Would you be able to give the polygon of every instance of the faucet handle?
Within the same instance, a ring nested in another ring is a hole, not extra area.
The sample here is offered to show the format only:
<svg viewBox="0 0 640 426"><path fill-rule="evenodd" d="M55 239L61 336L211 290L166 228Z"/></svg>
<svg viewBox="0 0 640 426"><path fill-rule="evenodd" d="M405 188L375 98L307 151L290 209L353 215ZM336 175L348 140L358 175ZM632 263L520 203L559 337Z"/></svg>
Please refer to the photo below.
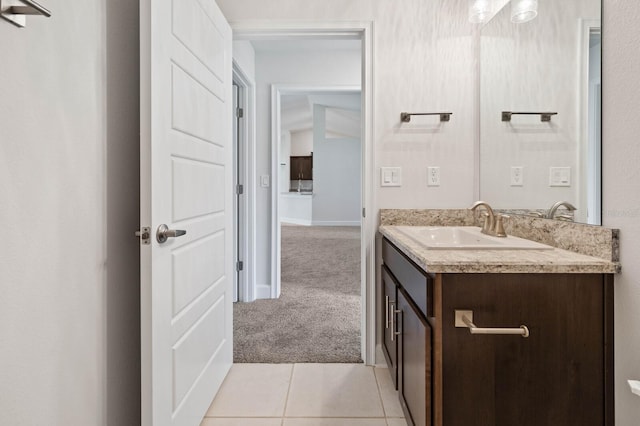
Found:
<svg viewBox="0 0 640 426"><path fill-rule="evenodd" d="M498 237L505 237L507 236L506 232L504 228L503 219L505 218L509 218L509 216L508 215L498 214L496 217L494 228L494 235Z"/></svg>

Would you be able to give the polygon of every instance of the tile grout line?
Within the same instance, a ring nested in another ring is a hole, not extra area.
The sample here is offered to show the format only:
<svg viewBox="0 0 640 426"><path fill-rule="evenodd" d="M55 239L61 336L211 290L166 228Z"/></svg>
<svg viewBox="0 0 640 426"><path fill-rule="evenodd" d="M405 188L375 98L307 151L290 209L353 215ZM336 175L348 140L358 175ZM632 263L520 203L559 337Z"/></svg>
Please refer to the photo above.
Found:
<svg viewBox="0 0 640 426"><path fill-rule="evenodd" d="M281 426L284 426L285 416L289 398L292 383L294 370L296 364L292 362L291 367L291 371L289 379L289 382L286 395L284 407L282 414Z"/></svg>
<svg viewBox="0 0 640 426"><path fill-rule="evenodd" d="M388 426L387 415L385 408L383 399L381 395L381 389L376 370L376 366L372 366L373 370L373 372L376 384L376 387L380 401L380 402L382 409L384 415L385 423Z"/></svg>

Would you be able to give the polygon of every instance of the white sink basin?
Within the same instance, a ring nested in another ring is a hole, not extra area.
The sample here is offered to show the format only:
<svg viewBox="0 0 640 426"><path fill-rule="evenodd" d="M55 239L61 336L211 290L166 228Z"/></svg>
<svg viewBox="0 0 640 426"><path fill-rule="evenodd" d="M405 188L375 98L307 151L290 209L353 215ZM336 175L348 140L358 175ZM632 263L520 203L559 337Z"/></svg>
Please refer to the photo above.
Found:
<svg viewBox="0 0 640 426"><path fill-rule="evenodd" d="M496 237L482 234L480 227L436 227L414 226L395 226L399 231L420 244L429 249L452 250L458 250L462 249L471 250L483 249L500 250L546 250L553 249L553 247L532 241L512 236L502 237Z"/></svg>

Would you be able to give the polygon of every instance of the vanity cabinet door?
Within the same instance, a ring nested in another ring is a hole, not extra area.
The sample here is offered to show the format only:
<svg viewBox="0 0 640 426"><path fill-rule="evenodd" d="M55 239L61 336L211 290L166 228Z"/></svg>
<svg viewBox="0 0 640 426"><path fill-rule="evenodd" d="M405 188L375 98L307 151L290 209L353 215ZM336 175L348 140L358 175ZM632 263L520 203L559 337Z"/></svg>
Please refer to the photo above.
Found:
<svg viewBox="0 0 640 426"><path fill-rule="evenodd" d="M442 280L442 300L443 426L515 426L566 425L594 426L613 425L612 396L612 281L599 274L444 274ZM473 311L473 323L480 328L516 328L527 325L530 336L470 334L469 328L455 328L455 309Z"/></svg>
<svg viewBox="0 0 640 426"><path fill-rule="evenodd" d="M290 156L290 180L312 180L313 160L313 156Z"/></svg>
<svg viewBox="0 0 640 426"><path fill-rule="evenodd" d="M381 322L380 326L384 336L382 344L383 353L387 362L394 385L397 390L397 341L391 333L395 327L393 320L395 320L393 314L396 309L397 287L395 281L391 276L386 266L382 265L382 309Z"/></svg>
<svg viewBox="0 0 640 426"><path fill-rule="evenodd" d="M417 426L428 426L432 425L431 370L431 328L424 318L401 289L397 294L397 304L396 319L398 335L398 388L401 403L406 414L408 423Z"/></svg>

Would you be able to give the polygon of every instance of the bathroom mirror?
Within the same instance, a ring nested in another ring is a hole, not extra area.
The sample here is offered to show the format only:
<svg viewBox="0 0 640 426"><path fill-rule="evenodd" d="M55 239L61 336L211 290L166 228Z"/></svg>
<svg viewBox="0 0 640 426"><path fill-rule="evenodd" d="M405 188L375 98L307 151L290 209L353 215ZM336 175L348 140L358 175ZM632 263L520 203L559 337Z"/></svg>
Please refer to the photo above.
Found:
<svg viewBox="0 0 640 426"><path fill-rule="evenodd" d="M559 208L556 218L601 225L601 95L600 82L601 60L601 0L506 0L490 21L483 25L480 31L480 196L495 208L523 214L546 215L557 201L566 201L577 208L572 213Z"/></svg>

